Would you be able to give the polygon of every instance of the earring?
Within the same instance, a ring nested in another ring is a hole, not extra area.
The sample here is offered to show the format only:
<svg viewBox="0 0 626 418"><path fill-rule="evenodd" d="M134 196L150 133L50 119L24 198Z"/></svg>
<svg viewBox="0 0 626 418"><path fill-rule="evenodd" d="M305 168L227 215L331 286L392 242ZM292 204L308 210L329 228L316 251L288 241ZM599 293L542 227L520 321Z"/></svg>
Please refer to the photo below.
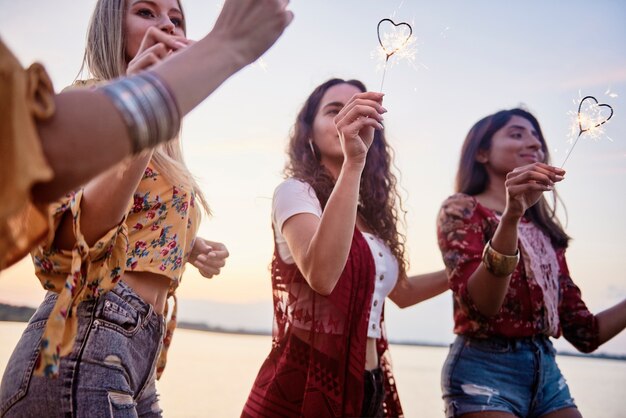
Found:
<svg viewBox="0 0 626 418"><path fill-rule="evenodd" d="M312 139L309 138L308 142L313 156L316 160L318 159L314 147L312 140Z"/></svg>

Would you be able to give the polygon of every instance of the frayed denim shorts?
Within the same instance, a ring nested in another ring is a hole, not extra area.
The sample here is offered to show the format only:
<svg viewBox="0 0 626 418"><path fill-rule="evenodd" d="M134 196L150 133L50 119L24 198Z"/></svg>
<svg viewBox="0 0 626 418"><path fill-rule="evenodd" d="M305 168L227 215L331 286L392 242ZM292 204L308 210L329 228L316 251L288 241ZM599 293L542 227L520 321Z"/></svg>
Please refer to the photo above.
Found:
<svg viewBox="0 0 626 418"><path fill-rule="evenodd" d="M145 303L130 287L121 282L114 289L95 300L82 302L77 308L78 324L77 336L71 353L61 358L59 378L33 376L33 372L39 349L39 344L48 318L58 296L50 291L29 322L6 367L0 387L0 418L17 417L161 417L155 382L155 369L164 331L163 315L156 314L151 305Z"/></svg>
<svg viewBox="0 0 626 418"><path fill-rule="evenodd" d="M446 417L450 418L473 412L490 411L498 411L507 412L519 417L539 417L560 409L576 407L569 390L568 386L555 361L555 349L547 336L538 336L515 339L496 337L485 339L457 336L450 349L442 371L442 392L445 405Z"/></svg>

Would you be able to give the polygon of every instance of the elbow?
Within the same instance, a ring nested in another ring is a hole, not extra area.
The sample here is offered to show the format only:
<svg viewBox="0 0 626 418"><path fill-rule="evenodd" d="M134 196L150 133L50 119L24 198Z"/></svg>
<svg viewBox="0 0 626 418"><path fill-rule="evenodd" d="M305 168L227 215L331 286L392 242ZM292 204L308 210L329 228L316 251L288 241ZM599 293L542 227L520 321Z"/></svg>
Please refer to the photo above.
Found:
<svg viewBox="0 0 626 418"><path fill-rule="evenodd" d="M394 303L395 305L401 309L404 309L414 305L407 300L405 300L398 298L391 298L390 296L390 298Z"/></svg>
<svg viewBox="0 0 626 418"><path fill-rule="evenodd" d="M324 277L320 277L315 275L307 275L307 281L312 290L319 294L323 296L329 296L333 291L338 281L338 278L331 281L327 280L328 276Z"/></svg>
<svg viewBox="0 0 626 418"><path fill-rule="evenodd" d="M580 347L576 347L579 351L585 354L588 354L594 352L597 348L598 347L590 346L578 346Z"/></svg>
<svg viewBox="0 0 626 418"><path fill-rule="evenodd" d="M490 308L486 308L482 307L484 308L479 308L480 313L485 317L488 318L492 318L495 316L499 313L499 309Z"/></svg>
<svg viewBox="0 0 626 418"><path fill-rule="evenodd" d="M63 192L59 190L57 186L49 183L38 183L34 184L31 190L31 196L32 200L35 205L41 205L49 203L54 201L59 198L63 196Z"/></svg>
<svg viewBox="0 0 626 418"><path fill-rule="evenodd" d="M501 307L501 305L486 304L481 304L475 303L475 307L482 316L490 319L497 315L500 311Z"/></svg>

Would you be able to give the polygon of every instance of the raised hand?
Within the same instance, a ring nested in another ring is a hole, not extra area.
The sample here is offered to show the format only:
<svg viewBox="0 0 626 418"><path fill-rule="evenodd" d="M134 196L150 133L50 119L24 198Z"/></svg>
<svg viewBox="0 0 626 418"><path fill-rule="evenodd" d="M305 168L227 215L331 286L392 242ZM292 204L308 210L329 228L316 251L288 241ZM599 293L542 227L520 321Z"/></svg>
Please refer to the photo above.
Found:
<svg viewBox="0 0 626 418"><path fill-rule="evenodd" d="M526 210L534 205L540 198L543 192L552 190L555 183L564 179L565 170L538 162L531 164L519 167L507 174L505 184L507 196L505 214L519 218L523 216Z"/></svg>
<svg viewBox="0 0 626 418"><path fill-rule="evenodd" d="M197 268L202 275L207 278L211 278L221 273L220 272L221 268L225 266L225 260L230 255L226 247L223 243L214 242L197 237L195 241L189 257L189 262Z"/></svg>
<svg viewBox="0 0 626 418"><path fill-rule="evenodd" d="M161 61L174 52L185 48L194 42L182 36L172 35L165 32L156 27L150 27L146 32L138 51L134 58L129 63L127 69L127 75L133 75L151 67Z"/></svg>
<svg viewBox="0 0 626 418"><path fill-rule="evenodd" d="M271 47L293 19L293 13L286 9L289 0L226 0L219 16L210 35L221 37L231 49L233 53L238 54L242 66L252 63Z"/></svg>
<svg viewBox="0 0 626 418"><path fill-rule="evenodd" d="M374 133L375 129L383 129L382 120L383 122L382 114L387 111L382 105L383 93L367 92L354 95L335 117L334 121L336 126L344 155L345 162L353 162L361 164L365 164L367 152L374 139Z"/></svg>

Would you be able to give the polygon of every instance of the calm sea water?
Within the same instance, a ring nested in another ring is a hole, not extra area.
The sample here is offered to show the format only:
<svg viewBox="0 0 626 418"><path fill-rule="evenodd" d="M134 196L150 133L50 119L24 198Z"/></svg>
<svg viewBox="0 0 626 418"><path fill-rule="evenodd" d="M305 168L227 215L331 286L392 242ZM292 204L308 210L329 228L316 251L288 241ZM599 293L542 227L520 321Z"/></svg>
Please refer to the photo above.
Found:
<svg viewBox="0 0 626 418"><path fill-rule="evenodd" d="M270 350L270 338L266 336L231 335L178 329L175 334L169 354L167 367L158 387L161 394L161 405L167 417L238 417L259 367ZM619 361L558 356L557 360L570 386L571 390L584 417L626 418L626 361ZM407 417L443 417L443 410L439 385L440 370L447 352L445 348L392 346L392 355L399 393ZM0 374L4 369L9 357L24 327L24 323L0 322Z"/></svg>

